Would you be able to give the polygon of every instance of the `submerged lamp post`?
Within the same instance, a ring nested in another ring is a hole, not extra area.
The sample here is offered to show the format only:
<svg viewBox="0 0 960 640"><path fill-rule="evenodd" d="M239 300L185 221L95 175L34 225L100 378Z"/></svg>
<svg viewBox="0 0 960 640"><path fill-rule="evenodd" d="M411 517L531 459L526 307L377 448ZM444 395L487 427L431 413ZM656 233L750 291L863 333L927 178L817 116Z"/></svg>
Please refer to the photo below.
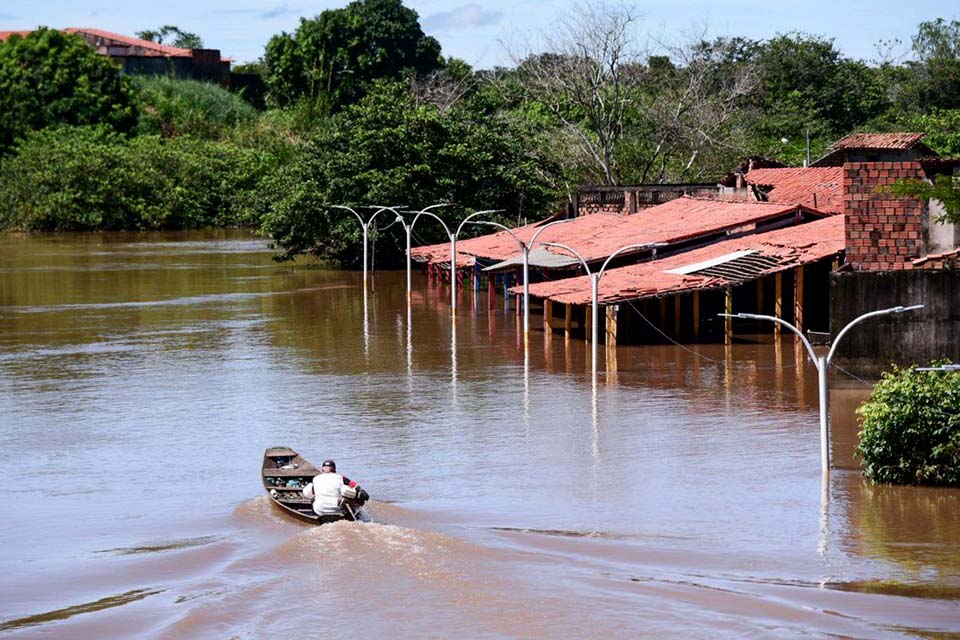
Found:
<svg viewBox="0 0 960 640"><path fill-rule="evenodd" d="M591 354L592 372L596 377L597 369L597 346L598 338L597 334L598 312L599 282L605 270L613 258L622 253L629 250L638 250L662 246L663 243L651 243L627 245L618 249L606 258L600 269L595 273L591 272L586 260L574 249L564 244L544 241L542 245L555 247L565 250L578 259L591 281L592 302L591 317L591 334L592 350Z"/></svg>
<svg viewBox="0 0 960 640"><path fill-rule="evenodd" d="M397 216L397 221L403 225L406 233L406 292L408 303L411 299L412 293L412 285L411 248L411 238L416 218L422 213L426 213L430 216L430 210L454 205L447 203L439 204L431 205L416 213L414 220L408 225L403 219L400 212L394 211ZM443 222L438 216L433 216L442 223L449 237L449 231Z"/></svg>
<svg viewBox="0 0 960 640"><path fill-rule="evenodd" d="M504 210L484 210L468 215L459 225L456 232L450 234L451 246L451 315L456 316L456 244L458 235L462 231L464 226L472 219L478 216L482 215L502 212Z"/></svg>
<svg viewBox="0 0 960 640"><path fill-rule="evenodd" d="M828 376L828 368L839 342L852 327L866 319L886 315L898 314L923 308L923 304L910 306L899 306L866 313L849 322L837 335L827 355L818 357L809 341L796 327L780 318L773 316L746 313L730 314L722 313L718 316L741 319L766 320L774 322L787 328L800 338L818 371L820 435L821 439L821 455L822 473L829 473L830 460L829 449Z"/></svg>
<svg viewBox="0 0 960 640"><path fill-rule="evenodd" d="M377 209L369 219L365 221L361 215L351 207L340 205L330 205L335 208L349 211L357 218L361 225L363 234L363 287L365 292L367 290L368 274L368 241L369 231L372 227L374 221L377 216L384 211L390 210L398 215L397 211L402 206L379 206L367 207Z"/></svg>
<svg viewBox="0 0 960 640"><path fill-rule="evenodd" d="M528 242L523 241L509 228L502 224L490 221L475 221L470 224L493 226L507 232L517 243L521 250L523 271L523 321L524 343L526 349L529 345L529 253L539 235L549 227L573 221L575 218L551 222L539 228Z"/></svg>

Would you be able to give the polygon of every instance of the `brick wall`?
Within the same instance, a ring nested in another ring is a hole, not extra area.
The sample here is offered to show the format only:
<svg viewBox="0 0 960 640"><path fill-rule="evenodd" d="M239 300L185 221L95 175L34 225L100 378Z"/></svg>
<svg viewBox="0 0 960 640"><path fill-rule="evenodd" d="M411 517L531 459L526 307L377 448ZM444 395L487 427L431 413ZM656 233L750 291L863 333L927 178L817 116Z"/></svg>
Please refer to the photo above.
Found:
<svg viewBox="0 0 960 640"><path fill-rule="evenodd" d="M853 162L844 164L843 207L845 218L846 260L855 270L874 271L908 270L913 268L912 260L921 257L923 226L923 205L915 200L894 198L890 193L877 192L877 187L890 185L901 178L922 179L924 175L919 163L911 161L895 162Z"/></svg>

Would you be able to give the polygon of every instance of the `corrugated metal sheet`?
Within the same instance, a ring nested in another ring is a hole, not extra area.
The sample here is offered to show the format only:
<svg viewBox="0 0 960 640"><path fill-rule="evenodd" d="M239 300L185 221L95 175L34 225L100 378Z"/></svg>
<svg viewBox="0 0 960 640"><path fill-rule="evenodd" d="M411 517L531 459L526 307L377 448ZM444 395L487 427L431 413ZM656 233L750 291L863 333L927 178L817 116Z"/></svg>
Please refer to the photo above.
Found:
<svg viewBox="0 0 960 640"><path fill-rule="evenodd" d="M732 239L666 258L606 271L600 283L600 301L605 304L712 288L724 287L830 257L845 249L844 222L842 215L824 219L774 231ZM582 276L529 285L531 295L567 304L588 304L591 299L591 287L589 277ZM741 251L751 251L742 257L749 258L729 273L708 267L702 271L684 274L671 271Z"/></svg>

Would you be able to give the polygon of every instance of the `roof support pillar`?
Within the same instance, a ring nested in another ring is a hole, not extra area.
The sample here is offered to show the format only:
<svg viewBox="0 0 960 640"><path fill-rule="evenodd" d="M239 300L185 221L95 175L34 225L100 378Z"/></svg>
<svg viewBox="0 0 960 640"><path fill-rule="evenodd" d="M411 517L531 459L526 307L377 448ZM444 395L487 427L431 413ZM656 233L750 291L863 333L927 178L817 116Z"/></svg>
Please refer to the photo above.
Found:
<svg viewBox="0 0 960 640"><path fill-rule="evenodd" d="M804 274L804 267L801 265L794 269L795 276L794 299L794 325L802 334L803 328Z"/></svg>
<svg viewBox="0 0 960 640"><path fill-rule="evenodd" d="M724 321L724 341L726 345L732 344L733 330L732 313L733 315L733 291L732 287L727 287L725 290L725 312L727 315Z"/></svg>
<svg viewBox="0 0 960 640"><path fill-rule="evenodd" d="M617 320L619 305L607 305L605 309L606 321L605 346L606 346L606 371L617 371L617 340L618 320Z"/></svg>
<svg viewBox="0 0 960 640"><path fill-rule="evenodd" d="M566 341L569 341L571 337L572 327L572 318L573 304L565 304L564 325L564 337Z"/></svg>
<svg viewBox="0 0 960 640"><path fill-rule="evenodd" d="M675 340L679 341L681 336L681 297L679 293L674 296L674 330L673 332Z"/></svg>
<svg viewBox="0 0 960 640"><path fill-rule="evenodd" d="M693 333L694 341L698 341L700 332L700 300L699 291L693 291Z"/></svg>
<svg viewBox="0 0 960 640"><path fill-rule="evenodd" d="M777 319L782 318L783 295L782 286L782 272L777 272L775 275L775 292L774 315ZM779 342L781 335L781 327L780 323L775 323L774 328L774 334L775 340Z"/></svg>
<svg viewBox="0 0 960 640"><path fill-rule="evenodd" d="M592 323L592 315L589 307L585 307L584 310L585 320L584 324L585 328L585 342L590 343L591 339Z"/></svg>
<svg viewBox="0 0 960 640"><path fill-rule="evenodd" d="M548 338L553 335L553 312L552 308L553 304L551 299L545 298L543 302L544 331Z"/></svg>
<svg viewBox="0 0 960 640"><path fill-rule="evenodd" d="M495 282L496 276L491 273L488 277L488 309L492 310L495 304L496 294Z"/></svg>

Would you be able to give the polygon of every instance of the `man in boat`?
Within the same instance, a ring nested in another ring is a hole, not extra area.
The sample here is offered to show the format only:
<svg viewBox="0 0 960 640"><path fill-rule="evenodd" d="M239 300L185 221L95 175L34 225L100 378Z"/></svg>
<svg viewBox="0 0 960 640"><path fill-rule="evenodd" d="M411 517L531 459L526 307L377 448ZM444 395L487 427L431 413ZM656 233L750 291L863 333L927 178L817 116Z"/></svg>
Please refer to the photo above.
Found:
<svg viewBox="0 0 960 640"><path fill-rule="evenodd" d="M321 466L321 473L315 476L312 481L304 487L303 492L304 497L313 499L312 507L314 511L320 518L321 523L334 521L345 518L343 506L344 499L352 500L362 505L370 496L354 481L336 472L336 463L332 460L325 460Z"/></svg>

